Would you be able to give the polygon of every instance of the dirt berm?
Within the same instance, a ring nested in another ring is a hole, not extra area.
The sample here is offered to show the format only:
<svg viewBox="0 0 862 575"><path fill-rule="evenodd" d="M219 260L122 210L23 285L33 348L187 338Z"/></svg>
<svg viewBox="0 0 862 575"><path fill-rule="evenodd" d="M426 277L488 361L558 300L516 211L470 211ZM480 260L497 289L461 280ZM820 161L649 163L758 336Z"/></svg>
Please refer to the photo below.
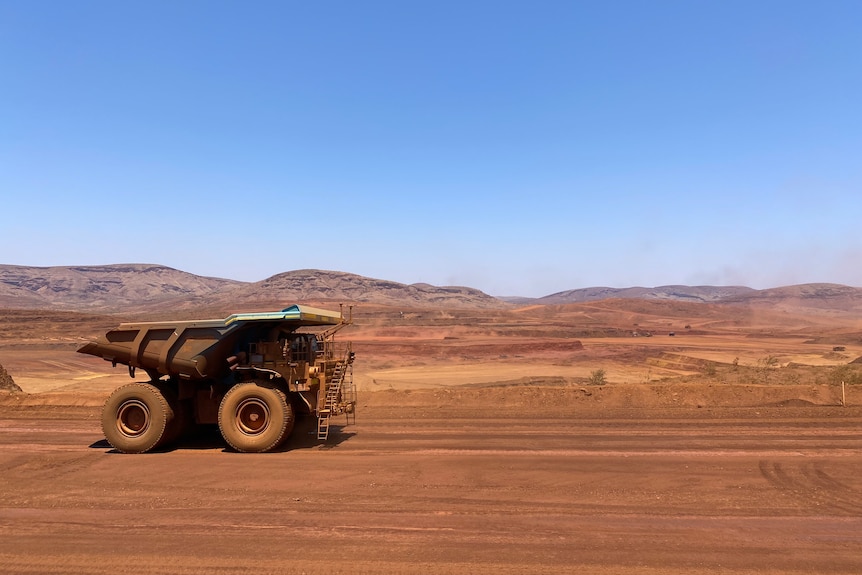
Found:
<svg viewBox="0 0 862 575"><path fill-rule="evenodd" d="M360 407L363 403L374 406L422 406L444 409L481 409L477 416L484 412L492 412L500 410L544 410L549 415L561 415L571 410L693 408L811 406L835 406L841 404L841 387L816 384L804 385L642 384L620 384L600 386L567 386L521 385L472 387L418 390L390 390L361 394ZM851 397L857 396L854 388L853 393L848 392L848 405Z"/></svg>

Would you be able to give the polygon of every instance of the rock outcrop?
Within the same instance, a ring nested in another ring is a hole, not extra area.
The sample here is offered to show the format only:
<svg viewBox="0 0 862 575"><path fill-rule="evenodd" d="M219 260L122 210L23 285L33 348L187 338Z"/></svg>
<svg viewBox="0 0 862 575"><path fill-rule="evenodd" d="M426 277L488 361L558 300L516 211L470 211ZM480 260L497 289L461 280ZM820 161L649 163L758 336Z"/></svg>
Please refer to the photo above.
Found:
<svg viewBox="0 0 862 575"><path fill-rule="evenodd" d="M21 392L21 388L17 385L1 364L0 366L0 390L4 391L8 391Z"/></svg>

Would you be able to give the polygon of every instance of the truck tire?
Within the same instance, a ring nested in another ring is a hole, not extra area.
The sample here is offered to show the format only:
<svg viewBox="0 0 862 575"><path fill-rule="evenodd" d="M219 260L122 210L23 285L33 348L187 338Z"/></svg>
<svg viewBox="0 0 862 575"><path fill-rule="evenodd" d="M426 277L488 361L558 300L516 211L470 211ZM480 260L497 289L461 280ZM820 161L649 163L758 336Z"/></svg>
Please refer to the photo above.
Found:
<svg viewBox="0 0 862 575"><path fill-rule="evenodd" d="M285 440L293 429L294 415L292 407L287 400L285 393L266 382L252 382L235 385L227 392L220 403L218 415L218 425L224 439L234 449L240 452L259 453L273 450Z"/></svg>
<svg viewBox="0 0 862 575"><path fill-rule="evenodd" d="M121 387L114 391L105 403L102 413L102 428L108 442L117 450L124 453L143 453L151 450L163 443L167 436L167 432L174 418L174 414L168 401L154 385L142 383L133 383Z"/></svg>

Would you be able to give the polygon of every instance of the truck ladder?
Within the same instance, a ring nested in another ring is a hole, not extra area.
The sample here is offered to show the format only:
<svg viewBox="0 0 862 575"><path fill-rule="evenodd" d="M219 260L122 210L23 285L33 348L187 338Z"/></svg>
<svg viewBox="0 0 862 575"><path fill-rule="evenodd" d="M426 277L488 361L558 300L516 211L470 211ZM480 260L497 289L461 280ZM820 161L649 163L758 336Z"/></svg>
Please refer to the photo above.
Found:
<svg viewBox="0 0 862 575"><path fill-rule="evenodd" d="M355 404L355 387L352 375L352 364L347 360L337 361L330 380L328 384L322 408L318 410L318 423L317 436L319 440L326 440L328 436L331 416L343 412L347 414L348 424L351 423L351 414L355 423L355 414L352 409ZM345 411L341 407L347 402L352 407ZM345 401L342 392L348 396Z"/></svg>

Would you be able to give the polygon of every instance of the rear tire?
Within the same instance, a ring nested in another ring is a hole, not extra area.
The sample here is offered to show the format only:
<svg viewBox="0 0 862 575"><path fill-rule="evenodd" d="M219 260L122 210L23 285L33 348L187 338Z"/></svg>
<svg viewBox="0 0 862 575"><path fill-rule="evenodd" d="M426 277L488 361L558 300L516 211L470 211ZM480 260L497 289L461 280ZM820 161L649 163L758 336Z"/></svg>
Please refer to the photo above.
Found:
<svg viewBox="0 0 862 575"><path fill-rule="evenodd" d="M287 400L285 393L266 382L252 382L235 385L224 396L219 407L218 420L219 428L224 439L234 449L241 452L259 453L273 450L285 440L293 429L294 421L293 409Z"/></svg>
<svg viewBox="0 0 862 575"><path fill-rule="evenodd" d="M151 450L162 444L166 439L170 439L167 432L174 418L174 412L165 396L154 385L141 383L132 383L116 389L105 403L102 413L102 428L106 438L113 447L122 453L143 453Z"/></svg>

